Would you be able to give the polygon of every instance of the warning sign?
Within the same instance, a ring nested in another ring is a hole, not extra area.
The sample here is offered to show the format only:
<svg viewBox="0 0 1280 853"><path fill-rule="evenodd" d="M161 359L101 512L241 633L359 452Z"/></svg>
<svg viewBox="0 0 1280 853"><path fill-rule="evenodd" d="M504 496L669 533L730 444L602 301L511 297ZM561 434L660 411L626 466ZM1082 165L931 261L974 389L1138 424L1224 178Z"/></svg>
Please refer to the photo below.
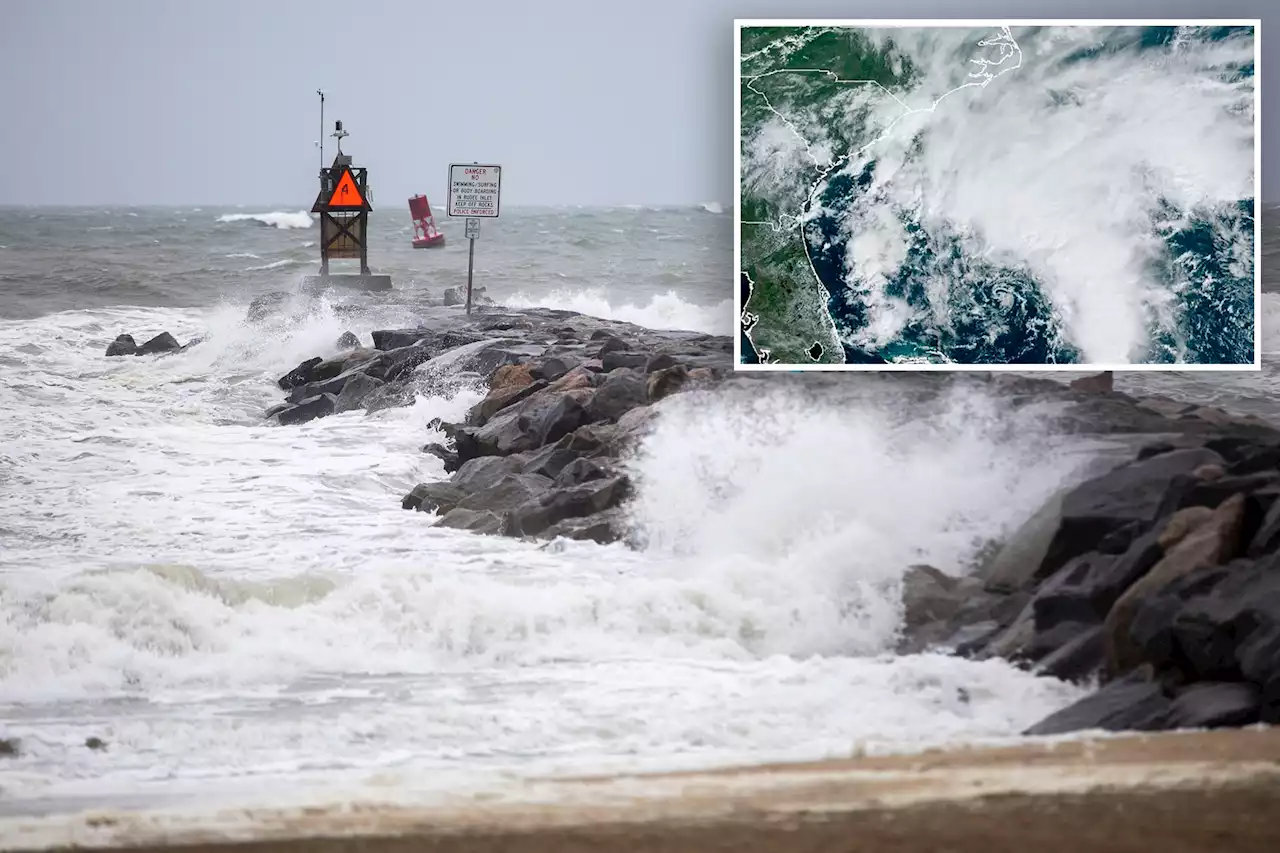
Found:
<svg viewBox="0 0 1280 853"><path fill-rule="evenodd" d="M338 181L328 202L329 207L335 209L361 209L365 207L365 202L349 168L344 170L341 177Z"/></svg>
<svg viewBox="0 0 1280 853"><path fill-rule="evenodd" d="M452 164L450 168L447 215L451 217L470 217L495 218L499 216L500 202L501 165Z"/></svg>

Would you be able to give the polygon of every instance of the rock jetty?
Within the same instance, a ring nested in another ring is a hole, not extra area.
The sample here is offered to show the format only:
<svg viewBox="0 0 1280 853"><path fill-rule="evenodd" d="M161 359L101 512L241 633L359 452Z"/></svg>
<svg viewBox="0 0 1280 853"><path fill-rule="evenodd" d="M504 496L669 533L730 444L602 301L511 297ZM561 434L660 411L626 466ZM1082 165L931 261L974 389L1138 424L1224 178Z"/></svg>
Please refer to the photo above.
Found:
<svg viewBox="0 0 1280 853"><path fill-rule="evenodd" d="M694 333L661 332L558 310L482 307L467 318L455 309L427 308L419 326L373 332L370 347L348 332L331 352L300 363L277 381L287 398L265 415L281 425L298 424L335 413L408 404L422 384L473 383L487 392L460 423L435 423L447 440L422 448L442 461L449 480L419 484L400 500L403 509L434 514L440 526L488 534L546 539L562 537L608 543L629 538L624 509L633 489L622 464L673 394L761 382L827 383L887 381L928 394L955 383L975 383L1017 405L1057 402L1056 429L1111 439L1112 454L1101 458L1095 477L1064 488L1005 542L991 548L969 574L956 578L929 566L912 566L905 576L902 654L933 650L974 658L999 657L1040 673L1098 686L1087 698L1029 729L1030 734L1052 734L1082 729L1151 730L1280 721L1280 431L1255 418L1163 398L1140 399L1115 391L1110 373L1073 383L1008 375L834 376L734 376L731 338Z"/></svg>

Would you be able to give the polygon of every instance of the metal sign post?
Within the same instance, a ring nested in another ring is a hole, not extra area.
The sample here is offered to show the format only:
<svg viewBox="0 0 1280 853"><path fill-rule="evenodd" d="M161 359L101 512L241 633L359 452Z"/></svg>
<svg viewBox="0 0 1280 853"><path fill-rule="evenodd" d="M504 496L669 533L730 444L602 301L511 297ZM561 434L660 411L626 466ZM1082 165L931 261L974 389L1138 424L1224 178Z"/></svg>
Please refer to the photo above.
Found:
<svg viewBox="0 0 1280 853"><path fill-rule="evenodd" d="M447 212L448 217L465 217L465 235L469 242L466 305L466 313L471 314L472 300L475 242L479 235L481 218L498 218L500 209L501 165L450 164Z"/></svg>
<svg viewBox="0 0 1280 853"><path fill-rule="evenodd" d="M471 314L475 243L480 231L480 220L476 218L466 218L465 223L465 235L469 242L469 253L467 279L466 306L466 314Z"/></svg>

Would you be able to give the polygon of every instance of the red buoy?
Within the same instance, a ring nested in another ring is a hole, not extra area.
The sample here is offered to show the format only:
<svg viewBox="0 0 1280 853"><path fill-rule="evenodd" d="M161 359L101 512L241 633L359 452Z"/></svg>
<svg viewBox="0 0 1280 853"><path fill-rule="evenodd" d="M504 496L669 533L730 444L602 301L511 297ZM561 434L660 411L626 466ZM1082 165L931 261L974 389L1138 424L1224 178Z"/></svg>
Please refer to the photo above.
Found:
<svg viewBox="0 0 1280 853"><path fill-rule="evenodd" d="M445 245L445 237L437 228L426 196L420 194L412 197L408 200L410 212L414 222L415 236L412 242L413 248L437 248Z"/></svg>

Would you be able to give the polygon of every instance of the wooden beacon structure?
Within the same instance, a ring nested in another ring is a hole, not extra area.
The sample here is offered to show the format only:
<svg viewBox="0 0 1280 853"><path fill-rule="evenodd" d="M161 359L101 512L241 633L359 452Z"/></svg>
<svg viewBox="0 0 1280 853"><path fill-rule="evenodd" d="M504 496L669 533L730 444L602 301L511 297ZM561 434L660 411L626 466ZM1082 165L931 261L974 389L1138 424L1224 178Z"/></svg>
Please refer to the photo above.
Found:
<svg viewBox="0 0 1280 853"><path fill-rule="evenodd" d="M320 189L311 211L320 215L320 270L318 276L308 277L308 285L323 287L343 286L366 290L390 290L392 286L390 275L373 275L368 263L368 219L372 209L369 199L367 168L354 166L350 155L341 150L341 141L347 135L339 119L332 134L338 141L338 150L331 166L327 168L322 165L319 173ZM359 272L354 274L334 274L329 267L332 260L359 260Z"/></svg>

